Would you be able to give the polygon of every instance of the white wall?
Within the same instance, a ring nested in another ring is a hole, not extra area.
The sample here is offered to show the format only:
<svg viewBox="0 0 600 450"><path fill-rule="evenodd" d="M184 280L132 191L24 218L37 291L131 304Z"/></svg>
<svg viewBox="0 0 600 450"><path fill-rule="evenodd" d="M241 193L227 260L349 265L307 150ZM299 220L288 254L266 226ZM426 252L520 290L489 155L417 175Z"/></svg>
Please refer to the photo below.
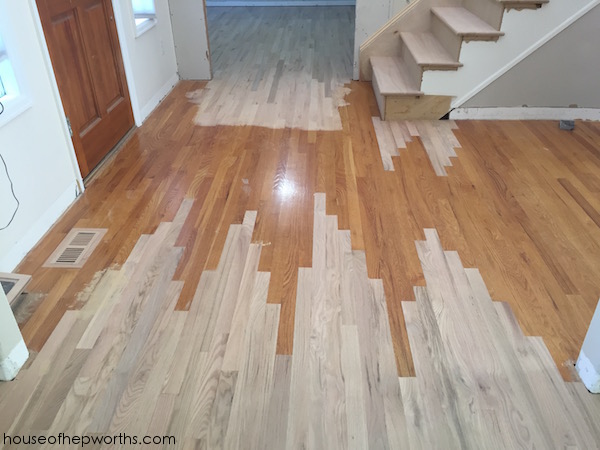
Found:
<svg viewBox="0 0 600 450"><path fill-rule="evenodd" d="M29 354L13 314L3 290L0 288L0 381L8 381L14 379L23 365L27 361Z"/></svg>
<svg viewBox="0 0 600 450"><path fill-rule="evenodd" d="M0 271L11 272L75 198L77 182L80 178L71 142L66 130L64 115L45 48L45 43L37 28L37 11L30 0L0 0L0 27L22 91L29 97L31 107L12 120L0 127L0 152L6 161L10 175L14 183L15 192L21 204L13 222L8 229L0 231ZM14 203L3 166L0 165L0 227L6 225L13 210Z"/></svg>
<svg viewBox="0 0 600 450"><path fill-rule="evenodd" d="M126 72L134 116L138 127L142 123L179 80L169 10L168 0L155 0L156 5L157 21L154 27L145 32L140 36L136 37L131 0L113 0L113 4Z"/></svg>
<svg viewBox="0 0 600 450"><path fill-rule="evenodd" d="M553 0L536 10L510 11L504 14L502 30L506 34L494 43L479 41L463 43L459 60L465 65L457 71L425 71L421 88L427 94L456 96L451 106L456 107L463 105L470 99L543 45L575 21L600 3L600 0ZM561 65L562 55L557 55L555 70L561 70L557 67ZM546 83L546 76L539 82Z"/></svg>
<svg viewBox="0 0 600 450"><path fill-rule="evenodd" d="M600 6L597 6L589 12L534 52L464 104L463 107L519 107L525 105L532 107L568 107L572 105L590 108L600 108L600 47L597 40L600 35Z"/></svg>
<svg viewBox="0 0 600 450"><path fill-rule="evenodd" d="M599 301L581 350L577 363L577 368L582 380L586 386L591 392L600 393L600 301Z"/></svg>
<svg viewBox="0 0 600 450"><path fill-rule="evenodd" d="M0 0L0 29L22 90L26 95L31 106L15 118L0 126L0 153L6 161L20 207L10 227L0 232L0 271L11 272L72 203L83 186L74 151L66 126L64 115L34 0ZM131 0L113 0L116 20L136 124L140 125L179 80L169 13L168 0L156 0L158 21L154 27L136 39ZM10 220L15 204L4 168L0 163L0 228Z"/></svg>
<svg viewBox="0 0 600 450"><path fill-rule="evenodd" d="M190 80L208 80L212 78L205 8L204 0L169 0L178 71L181 79Z"/></svg>
<svg viewBox="0 0 600 450"><path fill-rule="evenodd" d="M409 4L409 0L356 0L356 7L354 51L354 62L353 79L359 80L359 60L360 46L406 6Z"/></svg>

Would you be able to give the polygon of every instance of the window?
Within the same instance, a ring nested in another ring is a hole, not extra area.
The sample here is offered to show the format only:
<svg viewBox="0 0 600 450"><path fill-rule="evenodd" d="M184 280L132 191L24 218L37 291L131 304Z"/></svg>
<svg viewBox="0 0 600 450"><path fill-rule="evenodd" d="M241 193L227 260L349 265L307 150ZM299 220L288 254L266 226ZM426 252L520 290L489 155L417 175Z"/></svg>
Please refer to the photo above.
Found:
<svg viewBox="0 0 600 450"><path fill-rule="evenodd" d="M16 97L18 94L18 88L12 67L1 35L0 36L0 100L4 101L8 100L8 97Z"/></svg>
<svg viewBox="0 0 600 450"><path fill-rule="evenodd" d="M156 22L156 15L155 0L132 0L133 11L136 28L136 37L139 36L154 26Z"/></svg>
<svg viewBox="0 0 600 450"><path fill-rule="evenodd" d="M8 59L4 45L2 39L1 35L0 38L0 65L3 61ZM6 94L6 90L2 81L2 79L0 76L0 98L4 97Z"/></svg>
<svg viewBox="0 0 600 450"><path fill-rule="evenodd" d="M2 107L0 107L0 126L7 123L30 107L31 103L28 97L23 95L19 88L13 66L13 61L8 57L13 55L8 53L2 36L0 33L0 103L2 103Z"/></svg>

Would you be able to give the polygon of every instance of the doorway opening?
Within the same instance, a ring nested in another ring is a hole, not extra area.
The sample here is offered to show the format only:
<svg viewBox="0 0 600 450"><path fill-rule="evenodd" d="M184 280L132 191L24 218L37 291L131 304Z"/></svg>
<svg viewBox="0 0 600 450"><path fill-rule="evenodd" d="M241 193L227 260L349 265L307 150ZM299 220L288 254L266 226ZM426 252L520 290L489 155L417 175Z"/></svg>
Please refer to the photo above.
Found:
<svg viewBox="0 0 600 450"><path fill-rule="evenodd" d="M228 124L233 125L257 125L278 128L287 127L309 129L342 129L337 107L344 100L344 86L352 79L355 6L213 6L215 1L207 6L207 19L213 75L207 90L198 93L196 100L201 105L198 121L200 125Z"/></svg>

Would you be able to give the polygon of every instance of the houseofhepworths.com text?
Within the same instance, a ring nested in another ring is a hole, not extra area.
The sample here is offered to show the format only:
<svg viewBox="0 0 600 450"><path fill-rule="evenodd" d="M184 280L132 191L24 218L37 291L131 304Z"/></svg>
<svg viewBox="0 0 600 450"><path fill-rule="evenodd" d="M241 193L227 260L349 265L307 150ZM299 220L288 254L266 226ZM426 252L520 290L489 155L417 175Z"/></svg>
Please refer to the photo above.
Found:
<svg viewBox="0 0 600 450"><path fill-rule="evenodd" d="M176 440L174 436L132 436L122 433L115 435L93 435L75 436L62 433L55 435L8 435L4 433L3 438L3 445L43 445L45 444L62 446L67 445L78 445L83 448L89 445L149 445L153 444L158 445L176 445Z"/></svg>

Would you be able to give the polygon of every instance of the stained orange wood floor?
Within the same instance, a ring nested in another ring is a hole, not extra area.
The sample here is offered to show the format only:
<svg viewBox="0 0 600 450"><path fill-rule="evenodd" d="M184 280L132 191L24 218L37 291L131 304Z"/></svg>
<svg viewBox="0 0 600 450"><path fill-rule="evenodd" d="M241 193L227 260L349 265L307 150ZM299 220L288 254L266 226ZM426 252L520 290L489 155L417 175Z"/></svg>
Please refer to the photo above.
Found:
<svg viewBox="0 0 600 450"><path fill-rule="evenodd" d="M86 191L16 270L34 275L28 290L45 297L21 326L28 347L39 350L67 309L79 308L78 295L100 270L123 263L142 233L153 233L160 222L172 220L184 197L196 199L176 245L186 248L173 279L185 282L177 309L188 309L203 269L216 269L230 224L241 223L246 210L258 211L252 242L264 243L259 270L272 272L268 302L282 304L277 353L291 354L298 268L310 266L312 255L313 193L326 192L327 214L337 215L340 229L350 229L354 248L366 250L369 277L383 279L399 376L413 376L414 370L400 302L414 299L413 286L425 284L414 241L424 239L423 228L437 228L443 247L458 250L465 267L478 267L494 299L509 302L526 334L542 336L564 377L570 378L569 361L576 359L600 291L600 124L578 122L574 132L560 131L556 122L459 122L455 133L462 146L446 177L437 177L418 138L394 158L395 171L384 171L371 119L377 112L370 85L353 81L347 106L340 109L343 131L312 131L223 126L203 127L193 125L197 108L184 94L204 87L203 83L181 82L138 131L89 184ZM73 226L108 228L108 234L82 270L48 269L40 266Z"/></svg>

